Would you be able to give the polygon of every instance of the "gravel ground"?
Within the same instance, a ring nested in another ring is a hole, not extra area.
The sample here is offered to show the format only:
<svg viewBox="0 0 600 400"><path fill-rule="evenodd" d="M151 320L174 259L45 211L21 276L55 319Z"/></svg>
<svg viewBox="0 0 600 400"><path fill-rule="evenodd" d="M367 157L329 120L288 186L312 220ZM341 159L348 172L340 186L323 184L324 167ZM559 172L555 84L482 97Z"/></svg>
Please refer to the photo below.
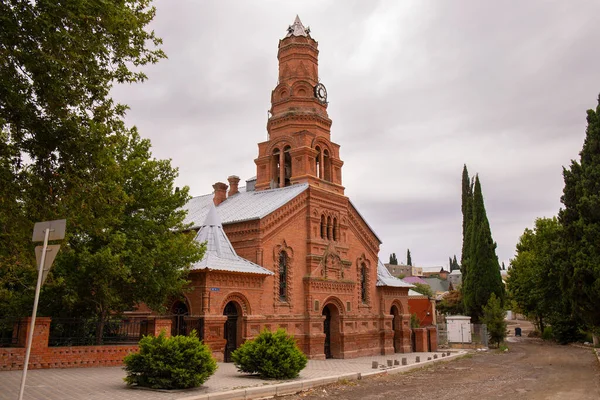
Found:
<svg viewBox="0 0 600 400"><path fill-rule="evenodd" d="M600 368L599 363L592 349L573 346L562 346L536 339L510 337L508 345L510 350L503 352L493 349L487 352L475 353L454 361L439 364L404 374L395 374L385 375L323 387L283 398L287 400L328 398L337 399L414 399L433 398L437 400L450 399L560 399L575 400L600 399Z"/></svg>

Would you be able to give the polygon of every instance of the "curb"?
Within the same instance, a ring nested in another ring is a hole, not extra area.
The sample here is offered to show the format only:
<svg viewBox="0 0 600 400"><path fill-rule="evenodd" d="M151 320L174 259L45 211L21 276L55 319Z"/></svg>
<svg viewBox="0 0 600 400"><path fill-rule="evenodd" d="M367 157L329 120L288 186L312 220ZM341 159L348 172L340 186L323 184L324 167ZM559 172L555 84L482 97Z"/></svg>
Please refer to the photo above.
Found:
<svg viewBox="0 0 600 400"><path fill-rule="evenodd" d="M210 393L199 395L195 395L179 399L180 400L243 400L269 398L278 396L291 395L314 388L335 383L342 380L359 380L363 378L383 375L401 373L431 365L437 363L449 361L469 353L466 351L454 352L449 356L425 361L404 366L399 366L381 370L365 373L350 373L322 378L316 378L290 382L232 390Z"/></svg>

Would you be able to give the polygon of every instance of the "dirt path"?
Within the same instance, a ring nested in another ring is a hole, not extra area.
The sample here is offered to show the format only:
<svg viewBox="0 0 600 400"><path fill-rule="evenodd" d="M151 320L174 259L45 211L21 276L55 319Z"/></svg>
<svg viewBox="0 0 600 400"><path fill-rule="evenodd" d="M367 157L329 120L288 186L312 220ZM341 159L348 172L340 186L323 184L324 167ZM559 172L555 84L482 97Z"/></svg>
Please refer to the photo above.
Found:
<svg viewBox="0 0 600 400"><path fill-rule="evenodd" d="M519 338L510 338L515 342L509 343L509 351L502 353L492 350L487 353L477 353L459 360L441 364L404 374L383 375L354 382L350 382L320 388L293 396L284 397L288 400L325 398L370 400L375 399L414 399L433 398L437 400L448 399L538 399L596 400L600 399L600 367L592 349L558 345L545 342L539 339Z"/></svg>

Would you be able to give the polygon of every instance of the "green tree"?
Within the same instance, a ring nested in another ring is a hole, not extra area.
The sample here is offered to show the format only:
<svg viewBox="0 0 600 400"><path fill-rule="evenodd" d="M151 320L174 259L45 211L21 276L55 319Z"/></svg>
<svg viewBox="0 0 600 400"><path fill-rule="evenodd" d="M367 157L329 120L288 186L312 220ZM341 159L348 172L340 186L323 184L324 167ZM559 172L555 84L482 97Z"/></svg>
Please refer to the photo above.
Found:
<svg viewBox="0 0 600 400"><path fill-rule="evenodd" d="M162 41L146 28L156 14L150 0L96 3L77 0L10 0L0 3L0 118L0 203L0 315L22 315L30 312L35 284L35 259L30 240L33 222L67 218L67 235L44 290L40 312L67 315L93 315L102 320L109 312L127 309L140 302L158 307L169 296L179 292L185 283L186 269L190 262L201 257L202 251L190 235L174 235L173 231L185 229L182 223L184 215L179 209L189 198L187 187L177 192L172 185L178 171L167 162L151 158L149 142L140 138L136 130L127 128L123 122L126 106L115 103L109 94L114 83L142 82L146 77L139 67L166 57L159 47Z"/></svg>
<svg viewBox="0 0 600 400"><path fill-rule="evenodd" d="M407 259L406 263L408 266L412 266L412 261L411 254L409 249L407 249Z"/></svg>
<svg viewBox="0 0 600 400"><path fill-rule="evenodd" d="M460 315L464 313L464 304L462 294L460 290L454 290L447 293L442 299L436 307L437 311L443 314L448 315Z"/></svg>
<svg viewBox="0 0 600 400"><path fill-rule="evenodd" d="M393 254L390 254L389 264L392 265L398 265L398 261L395 253L391 253Z"/></svg>
<svg viewBox="0 0 600 400"><path fill-rule="evenodd" d="M413 288L414 291L427 296L429 297L433 297L435 295L434 294L430 286L426 284L421 283L416 283L412 284L416 287Z"/></svg>
<svg viewBox="0 0 600 400"><path fill-rule="evenodd" d="M471 242L469 225L471 222L473 217L472 213L473 191L473 184L471 179L469 176L466 163L463 168L462 177L462 188L461 207L463 218L462 227L463 238L461 256L461 269L463 280L466 278L467 272L467 260L470 253L470 247Z"/></svg>
<svg viewBox="0 0 600 400"><path fill-rule="evenodd" d="M497 245L493 240L486 212L479 178L476 175L472 207L473 217L469 225L471 240L469 250L467 275L463 279L462 288L466 311L472 318L474 322L479 322L484 308L493 292L503 303L504 295L504 288L500 274L500 268L495 250Z"/></svg>
<svg viewBox="0 0 600 400"><path fill-rule="evenodd" d="M516 247L516 255L511 261L511 267L508 274L507 287L511 298L517 305L523 314L535 321L539 330L543 332L547 321L557 318L553 314L563 314L565 298L556 295L561 292L560 281L560 269L563 257L562 250L562 228L556 218L536 218L534 229L525 229Z"/></svg>
<svg viewBox="0 0 600 400"><path fill-rule="evenodd" d="M499 347L501 342L505 340L506 334L507 324L505 320L505 311L502 305L501 299L496 297L495 293L491 293L488 303L483 308L483 321L487 326L487 330L491 341L497 343L497 347Z"/></svg>
<svg viewBox="0 0 600 400"><path fill-rule="evenodd" d="M564 229L564 237L567 254L567 260L563 266L561 278L565 296L571 299L573 310L587 325L596 335L600 334L600 313L597 308L600 303L600 248L598 244L600 234L600 95L596 110L591 109L587 111L587 126L585 138L579 161L572 160L570 168L563 168L563 175L565 184L561 201L564 206L559 212L559 220Z"/></svg>

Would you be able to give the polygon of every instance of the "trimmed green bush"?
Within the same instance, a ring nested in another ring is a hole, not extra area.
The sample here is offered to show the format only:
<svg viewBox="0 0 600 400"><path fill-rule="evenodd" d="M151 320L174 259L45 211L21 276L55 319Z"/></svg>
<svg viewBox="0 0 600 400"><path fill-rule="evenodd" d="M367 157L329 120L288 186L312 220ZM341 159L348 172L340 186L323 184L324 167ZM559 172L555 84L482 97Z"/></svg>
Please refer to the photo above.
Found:
<svg viewBox="0 0 600 400"><path fill-rule="evenodd" d="M261 378L280 379L288 379L297 377L300 371L306 367L307 363L307 358L304 354L298 347L293 336L287 334L284 329L279 329L273 333L266 329L254 339L246 342L240 346L237 350L232 353L232 358L235 366L242 372L259 374Z"/></svg>
<svg viewBox="0 0 600 400"><path fill-rule="evenodd" d="M125 368L127 375L124 379L127 384L160 389L182 389L200 386L216 371L217 365L209 348L199 340L194 330L187 336L177 336L166 338L164 331L158 336L144 336L139 343L139 352L127 355L124 359Z"/></svg>

